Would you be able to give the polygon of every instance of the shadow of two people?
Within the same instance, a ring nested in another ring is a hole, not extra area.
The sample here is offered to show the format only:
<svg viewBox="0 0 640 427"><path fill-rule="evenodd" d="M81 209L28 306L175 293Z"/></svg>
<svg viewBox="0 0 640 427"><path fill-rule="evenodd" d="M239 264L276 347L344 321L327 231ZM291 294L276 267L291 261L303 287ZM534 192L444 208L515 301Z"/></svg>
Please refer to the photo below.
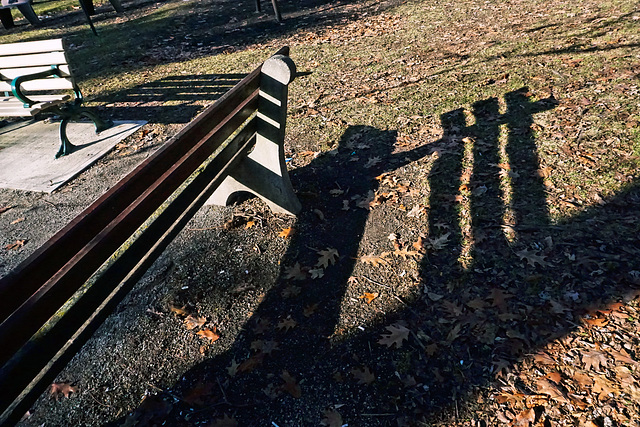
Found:
<svg viewBox="0 0 640 427"><path fill-rule="evenodd" d="M290 174L295 188L312 195L299 217L275 286L269 291L230 350L191 369L173 389L174 395L187 395L196 384L215 384L200 396L201 407L191 415L190 422L209 420L232 412L241 425L263 425L273 420L289 425L316 425L324 409L337 406L345 421L359 425L409 425L412 421L436 419L455 402L466 400L478 388L491 383L498 372L508 369L524 356L573 331L580 316L590 307L622 297L638 284L633 272L640 270L637 213L640 206L640 191L634 182L605 206L586 209L574 217L552 225L547 207L547 195L532 127L534 115L558 105L553 98L531 102L526 88L505 94L506 111L501 114L498 98L475 102L469 118L461 108L441 115L442 139L407 151L395 152L396 132L355 125L346 131L334 156L324 155ZM360 284L352 278L359 254L376 244L368 228L381 235L408 228L391 208L362 209L353 205L379 189L378 175L396 171L430 155L436 159L429 172L429 209L421 231L441 243L428 249L417 265L413 278L371 267L367 274L376 279ZM371 284L391 299L397 296L394 286L409 290L396 308L348 303ZM314 265L321 248L334 248L340 255L336 263L323 270L324 276L313 280L305 279L298 265ZM404 336L398 349L377 344L384 326L395 323ZM159 418L178 420L191 409L184 401ZM364 150L379 162L353 161L357 149ZM325 221L320 221L312 209L323 211Z"/></svg>

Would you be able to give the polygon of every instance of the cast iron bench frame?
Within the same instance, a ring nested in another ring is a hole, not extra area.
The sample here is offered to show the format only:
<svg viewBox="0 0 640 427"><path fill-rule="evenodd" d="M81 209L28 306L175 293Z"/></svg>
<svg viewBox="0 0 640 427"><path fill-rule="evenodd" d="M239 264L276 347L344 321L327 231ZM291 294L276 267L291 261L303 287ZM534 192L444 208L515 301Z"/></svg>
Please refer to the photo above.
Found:
<svg viewBox="0 0 640 427"><path fill-rule="evenodd" d="M0 424L17 422L39 396L202 205L206 203L226 204L235 192L245 191L258 195L275 212L296 215L301 206L291 187L284 158L284 139L288 86L295 76L295 65L288 55L289 49L285 46L199 115L167 143L66 226L10 273L0 279L0 390Z"/></svg>
<svg viewBox="0 0 640 427"><path fill-rule="evenodd" d="M94 123L96 134L114 125L111 121L105 121L88 108L82 106L84 99L79 87L73 77L62 38L47 40L6 44L0 44L0 92L4 92L4 97L0 97L0 117L34 117L42 113L51 113L61 118L59 130L60 146L56 158L71 153L75 147L68 139L66 131L68 123L86 117ZM67 92L73 91L73 99Z"/></svg>

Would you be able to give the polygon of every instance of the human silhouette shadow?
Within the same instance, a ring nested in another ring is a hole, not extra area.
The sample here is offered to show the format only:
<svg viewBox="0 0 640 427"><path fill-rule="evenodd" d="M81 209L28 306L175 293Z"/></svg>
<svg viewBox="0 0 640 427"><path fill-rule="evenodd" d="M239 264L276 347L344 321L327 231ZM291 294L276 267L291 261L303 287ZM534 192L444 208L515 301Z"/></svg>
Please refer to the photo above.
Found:
<svg viewBox="0 0 640 427"><path fill-rule="evenodd" d="M553 98L531 102L526 88L505 94L506 111L501 114L499 101L494 98L474 103L471 113L476 123L469 124L462 108L441 115L443 138L410 151L393 153L396 133L363 126L349 127L336 150L291 173L295 188L306 197L277 280L229 351L193 367L168 393L172 396L187 396L203 384L210 385L195 404L184 398L155 421L186 419L191 424L233 415L241 425L261 425L272 421L284 425L317 425L325 408L336 407L349 425L406 425L437 420L472 398L474 391L503 375L524 356L573 331L586 311L623 297L640 285L640 257L629 258L629 254L640 254L636 218L629 214L640 206L640 190L634 181L604 206L593 207L563 221L552 221L546 207L547 189L537 152L532 116L557 106ZM367 253L371 242L361 241L370 213L356 204L365 205L364 196L379 189L375 177L411 163L435 151L439 154L429 174L429 209L425 232L428 241L449 234L442 245L428 247L419 265L420 294L394 312L380 313L371 326L362 331L341 317L343 300L354 297L348 293L356 256ZM313 267L318 260L317 251L334 247L341 256L335 265L328 265L322 278L295 280L301 274L295 265ZM401 349L388 348L377 343L385 326L401 320L411 332ZM367 370L376 378L366 382ZM312 210L321 210L324 221Z"/></svg>

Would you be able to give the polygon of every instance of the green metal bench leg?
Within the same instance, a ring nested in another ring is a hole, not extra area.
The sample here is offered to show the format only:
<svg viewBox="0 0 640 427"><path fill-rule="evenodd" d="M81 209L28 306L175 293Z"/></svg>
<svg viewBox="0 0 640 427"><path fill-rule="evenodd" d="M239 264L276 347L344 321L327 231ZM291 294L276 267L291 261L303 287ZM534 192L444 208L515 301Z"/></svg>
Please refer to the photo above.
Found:
<svg viewBox="0 0 640 427"><path fill-rule="evenodd" d="M76 148L69 140L66 134L66 130L68 122L70 121L70 117L66 117L61 120L59 130L60 147L55 157L56 159L69 154Z"/></svg>
<svg viewBox="0 0 640 427"><path fill-rule="evenodd" d="M94 123L95 127L95 133L99 133L113 126L114 123L110 120L105 120L101 119L98 115L91 111L87 110L83 110L78 114L82 117L86 117Z"/></svg>

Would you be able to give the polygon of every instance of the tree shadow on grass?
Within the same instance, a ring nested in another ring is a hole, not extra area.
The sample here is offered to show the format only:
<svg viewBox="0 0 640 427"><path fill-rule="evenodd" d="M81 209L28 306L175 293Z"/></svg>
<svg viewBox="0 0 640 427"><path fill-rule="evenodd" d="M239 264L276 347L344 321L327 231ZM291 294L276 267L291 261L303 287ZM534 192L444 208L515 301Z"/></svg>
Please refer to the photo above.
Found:
<svg viewBox="0 0 640 427"><path fill-rule="evenodd" d="M292 172L294 187L310 197L300 215L277 280L229 351L192 368L162 399L173 401L158 415L143 406L130 418L193 424L231 415L242 425L318 425L326 409L335 408L350 425L413 425L443 418L454 405L473 404L472 393L495 379L524 357L576 329L581 316L590 309L623 298L639 286L640 254L637 211L640 206L640 189L635 181L602 207L591 208L561 223L552 224L546 206L546 190L532 128L534 114L556 107L553 98L530 102L526 88L505 94L506 111L501 113L498 99L489 99L473 104L471 125L462 109L442 115L443 138L410 151L394 152L395 133L362 126L349 127L336 151ZM423 231L424 254L417 268L418 283L411 283L411 274L400 276L375 263L363 269L355 259L379 247L365 231L373 224L382 230L401 228L405 220L387 206L368 208L377 203L371 196L379 190L377 176L423 160L428 154L437 157L429 173L429 207ZM356 298L373 287L380 297L367 307ZM396 334L399 346L379 344L381 333ZM389 304L395 297L400 303L394 311L387 312ZM365 150L372 160L354 159ZM324 251L327 247L337 250L339 258ZM369 309L354 309L351 300ZM323 212L321 221L312 209Z"/></svg>

